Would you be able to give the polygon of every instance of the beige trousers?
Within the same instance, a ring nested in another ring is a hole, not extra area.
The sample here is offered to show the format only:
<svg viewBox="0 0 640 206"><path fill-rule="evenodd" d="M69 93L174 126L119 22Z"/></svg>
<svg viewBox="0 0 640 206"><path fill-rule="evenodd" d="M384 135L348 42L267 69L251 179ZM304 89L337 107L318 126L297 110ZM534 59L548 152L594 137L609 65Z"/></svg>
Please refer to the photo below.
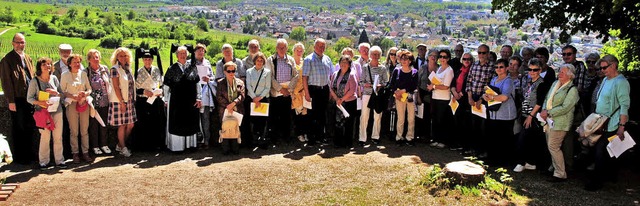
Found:
<svg viewBox="0 0 640 206"><path fill-rule="evenodd" d="M362 100L362 110L360 119L359 132L359 141L362 142L366 142L367 138L367 129L370 111L371 109L367 107L368 102L370 101L371 95L363 95ZM371 139L379 140L380 136L381 120L382 113L376 113L374 110L374 119L372 132Z"/></svg>
<svg viewBox="0 0 640 206"><path fill-rule="evenodd" d="M70 130L70 143L73 155L79 153L78 136L80 133L81 141L82 153L88 154L89 144L89 137L88 133L90 113L90 108L87 108L84 112L80 113L76 110L76 102L73 102L67 107L66 112Z"/></svg>
<svg viewBox="0 0 640 206"><path fill-rule="evenodd" d="M563 153L561 149L562 144L564 139L567 132L565 131L560 131L548 129L546 133L547 144L551 155L553 167L554 167L554 172L553 176L560 178L568 178L565 170L565 165Z"/></svg>
<svg viewBox="0 0 640 206"><path fill-rule="evenodd" d="M396 140L401 140L403 139L402 135L404 131L405 115L405 111L407 111L408 127L407 125L408 130L406 136L406 141L410 141L414 139L415 124L415 102L402 102L396 99L395 102L397 113L398 118L396 128L397 133L396 136Z"/></svg>
<svg viewBox="0 0 640 206"><path fill-rule="evenodd" d="M53 119L56 128L52 131L47 129L39 129L41 135L40 139L39 150L38 156L39 156L39 165L45 165L49 164L50 160L50 141L53 134L53 142L54 160L56 165L60 164L64 162L63 149L62 137L63 129L63 116L62 112L57 112L53 113L50 113Z"/></svg>

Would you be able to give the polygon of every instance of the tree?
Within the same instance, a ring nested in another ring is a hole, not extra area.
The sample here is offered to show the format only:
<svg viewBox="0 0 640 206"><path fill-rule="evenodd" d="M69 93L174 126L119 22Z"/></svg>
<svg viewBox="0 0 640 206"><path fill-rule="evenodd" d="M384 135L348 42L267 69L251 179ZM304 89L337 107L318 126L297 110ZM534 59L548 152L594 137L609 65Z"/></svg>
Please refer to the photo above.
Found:
<svg viewBox="0 0 640 206"><path fill-rule="evenodd" d="M448 33L446 25L446 19L444 18L442 18L441 23L441 32L443 35L447 35Z"/></svg>
<svg viewBox="0 0 640 206"><path fill-rule="evenodd" d="M68 17L72 19L76 19L74 18L78 15L78 11L77 8L72 8L68 10L67 13Z"/></svg>
<svg viewBox="0 0 640 206"><path fill-rule="evenodd" d="M291 39L298 41L302 41L306 40L306 32L304 28L299 26L300 27L296 27L293 29L292 30L289 36L290 36Z"/></svg>
<svg viewBox="0 0 640 206"><path fill-rule="evenodd" d="M395 42L392 40L387 38L383 38L381 42L380 41L380 46L383 52L386 51L390 48L394 46L395 46Z"/></svg>
<svg viewBox="0 0 640 206"><path fill-rule="evenodd" d="M640 3L636 0L594 1L554 0L541 0L537 1L521 0L492 0L492 12L499 10L507 12L509 17L509 23L515 28L521 28L524 22L528 19L535 18L541 22L539 29L541 31L550 30L558 27L561 31L559 39L563 41L572 35L581 32L587 33L592 32L598 32L598 37L607 42L611 34L609 31L619 29L619 39L629 39L628 49L622 52L627 52L630 54L622 56L628 61L640 61Z"/></svg>
<svg viewBox="0 0 640 206"><path fill-rule="evenodd" d="M128 20L132 20L135 19L136 15L134 11L133 10L129 10L128 15L127 13L127 18Z"/></svg>
<svg viewBox="0 0 640 206"><path fill-rule="evenodd" d="M85 9L84 13L84 17L87 18L89 15L89 9L87 9L89 8Z"/></svg>
<svg viewBox="0 0 640 206"><path fill-rule="evenodd" d="M352 45L353 45L352 41L348 38L344 37L340 37L336 42L333 47L336 52L340 53L342 50L343 49Z"/></svg>
<svg viewBox="0 0 640 206"><path fill-rule="evenodd" d="M363 29L360 35L359 39L358 44L363 43L370 43L368 36L365 29Z"/></svg>
<svg viewBox="0 0 640 206"><path fill-rule="evenodd" d="M197 27L201 29L206 32L209 30L209 25L206 19L202 18L200 18L197 22Z"/></svg>

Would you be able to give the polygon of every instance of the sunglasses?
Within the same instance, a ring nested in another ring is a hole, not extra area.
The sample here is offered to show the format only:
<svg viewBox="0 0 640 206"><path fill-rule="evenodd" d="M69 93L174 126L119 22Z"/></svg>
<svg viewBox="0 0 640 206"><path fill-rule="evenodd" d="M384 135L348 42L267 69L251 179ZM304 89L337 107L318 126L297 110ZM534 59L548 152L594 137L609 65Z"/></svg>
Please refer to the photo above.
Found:
<svg viewBox="0 0 640 206"><path fill-rule="evenodd" d="M562 53L562 56L569 56L573 55L573 53Z"/></svg>
<svg viewBox="0 0 640 206"><path fill-rule="evenodd" d="M532 72L531 71L537 72L541 70L540 68L532 69L528 68L530 69L526 69L526 71Z"/></svg>
<svg viewBox="0 0 640 206"><path fill-rule="evenodd" d="M597 62L595 61L586 61L587 64L594 64Z"/></svg>
<svg viewBox="0 0 640 206"><path fill-rule="evenodd" d="M439 59L449 59L449 57L447 56L438 56Z"/></svg>
<svg viewBox="0 0 640 206"><path fill-rule="evenodd" d="M389 53L389 56L396 56L396 53Z"/></svg>
<svg viewBox="0 0 640 206"><path fill-rule="evenodd" d="M602 66L598 69L601 70L606 70L610 65L611 64L604 66L602 68Z"/></svg>
<svg viewBox="0 0 640 206"><path fill-rule="evenodd" d="M478 52L478 54L488 54L490 52Z"/></svg>
<svg viewBox="0 0 640 206"><path fill-rule="evenodd" d="M227 73L234 73L237 71L235 70L226 70Z"/></svg>
<svg viewBox="0 0 640 206"><path fill-rule="evenodd" d="M472 58L462 58L463 61L472 61Z"/></svg>
<svg viewBox="0 0 640 206"><path fill-rule="evenodd" d="M493 68L498 69L503 69L507 67L505 66L496 66Z"/></svg>

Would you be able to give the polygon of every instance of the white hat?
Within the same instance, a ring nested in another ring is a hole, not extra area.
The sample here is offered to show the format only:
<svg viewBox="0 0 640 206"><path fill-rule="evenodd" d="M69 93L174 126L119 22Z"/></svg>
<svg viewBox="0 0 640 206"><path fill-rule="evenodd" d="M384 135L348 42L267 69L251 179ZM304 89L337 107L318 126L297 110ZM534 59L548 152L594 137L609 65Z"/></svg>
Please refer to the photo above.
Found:
<svg viewBox="0 0 640 206"><path fill-rule="evenodd" d="M68 44L60 44L59 46L59 50L72 50L72 46Z"/></svg>

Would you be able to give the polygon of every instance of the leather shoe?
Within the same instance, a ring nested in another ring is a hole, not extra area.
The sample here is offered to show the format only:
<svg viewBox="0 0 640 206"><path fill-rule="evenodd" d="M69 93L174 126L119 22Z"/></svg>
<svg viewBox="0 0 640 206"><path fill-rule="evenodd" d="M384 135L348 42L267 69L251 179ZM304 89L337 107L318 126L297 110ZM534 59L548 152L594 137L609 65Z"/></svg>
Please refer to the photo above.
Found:
<svg viewBox="0 0 640 206"><path fill-rule="evenodd" d="M547 181L553 183L558 183L567 181L567 179L565 178L561 178L553 176L553 178L552 176L549 180L548 178Z"/></svg>

